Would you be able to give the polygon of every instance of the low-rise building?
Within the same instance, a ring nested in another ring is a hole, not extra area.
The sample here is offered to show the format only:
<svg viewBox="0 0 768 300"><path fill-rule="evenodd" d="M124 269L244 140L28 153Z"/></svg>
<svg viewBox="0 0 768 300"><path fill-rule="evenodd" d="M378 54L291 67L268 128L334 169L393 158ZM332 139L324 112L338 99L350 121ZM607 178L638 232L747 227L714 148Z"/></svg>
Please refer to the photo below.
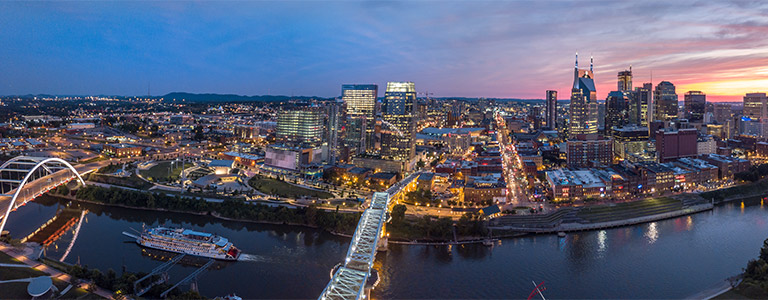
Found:
<svg viewBox="0 0 768 300"><path fill-rule="evenodd" d="M386 188L396 183L397 181L397 173L391 172L380 172L370 175L368 178L372 187L377 188L375 187L382 188Z"/></svg>
<svg viewBox="0 0 768 300"><path fill-rule="evenodd" d="M417 179L417 189L422 190L431 190L434 184L435 180L435 174L433 173L424 173L419 175Z"/></svg>
<svg viewBox="0 0 768 300"><path fill-rule="evenodd" d="M143 151L143 147L129 144L120 143L118 144L107 144L103 146L103 152L109 155L117 157L134 157L141 156Z"/></svg>
<svg viewBox="0 0 768 300"><path fill-rule="evenodd" d="M734 174L745 171L749 170L750 166L750 161L742 159L731 156L727 156L716 154L710 154L702 156L700 158L711 164L718 167L719 173L719 178L723 179L726 178L731 178Z"/></svg>
<svg viewBox="0 0 768 300"><path fill-rule="evenodd" d="M503 199L506 194L506 188L503 182L498 178L491 176L486 176L482 177L476 176L469 176L466 181L463 192L465 202L481 203L489 201L493 201Z"/></svg>

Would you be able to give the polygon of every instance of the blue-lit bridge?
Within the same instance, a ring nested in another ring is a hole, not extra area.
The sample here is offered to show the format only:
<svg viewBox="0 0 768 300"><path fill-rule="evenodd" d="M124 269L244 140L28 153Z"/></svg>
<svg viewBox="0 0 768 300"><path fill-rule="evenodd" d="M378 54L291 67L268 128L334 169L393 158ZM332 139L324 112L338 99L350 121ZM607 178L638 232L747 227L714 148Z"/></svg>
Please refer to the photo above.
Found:
<svg viewBox="0 0 768 300"><path fill-rule="evenodd" d="M403 196L404 192L413 189L417 178L421 173L414 173L392 186L387 191L374 193L369 207L362 214L342 265L336 271L318 299L364 299L369 297L369 290L374 286L367 286L373 267L378 247L386 248L387 242L387 236L385 232L385 225L388 220L391 207Z"/></svg>

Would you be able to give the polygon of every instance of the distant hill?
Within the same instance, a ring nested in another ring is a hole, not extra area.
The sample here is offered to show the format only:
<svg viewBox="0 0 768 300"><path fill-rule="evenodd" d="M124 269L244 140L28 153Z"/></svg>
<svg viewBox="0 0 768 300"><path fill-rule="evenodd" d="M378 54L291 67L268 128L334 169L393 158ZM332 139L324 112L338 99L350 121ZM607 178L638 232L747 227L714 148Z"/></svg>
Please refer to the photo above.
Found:
<svg viewBox="0 0 768 300"><path fill-rule="evenodd" d="M304 100L315 99L324 100L330 98L299 96L294 97L279 95L271 95L249 96L230 94L198 94L182 92L172 92L161 97L166 101L172 101L174 100L179 101L183 99L187 101L196 102L252 102L256 101L267 102L277 102L291 100Z"/></svg>

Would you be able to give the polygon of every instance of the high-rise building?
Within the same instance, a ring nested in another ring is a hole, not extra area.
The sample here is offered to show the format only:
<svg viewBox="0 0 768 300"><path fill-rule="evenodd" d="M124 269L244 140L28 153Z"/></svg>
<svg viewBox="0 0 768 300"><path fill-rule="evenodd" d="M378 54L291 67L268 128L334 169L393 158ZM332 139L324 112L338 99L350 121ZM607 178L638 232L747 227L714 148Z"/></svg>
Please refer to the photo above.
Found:
<svg viewBox="0 0 768 300"><path fill-rule="evenodd" d="M630 122L629 113L629 99L626 92L618 91L611 91L606 99L605 131L608 135L612 135L613 127L622 127Z"/></svg>
<svg viewBox="0 0 768 300"><path fill-rule="evenodd" d="M590 61L590 70L583 70L578 68L578 56L577 54L574 72L574 80L573 87L571 92L569 117L570 121L569 128L569 136L572 138L582 134L595 134L598 130L598 105L596 97L596 90L593 77L593 67L592 58Z"/></svg>
<svg viewBox="0 0 768 300"><path fill-rule="evenodd" d="M589 135L580 134L567 141L567 163L568 167L576 168L589 167L594 167L602 165L610 165L613 161L613 144L611 139L597 134L587 134Z"/></svg>
<svg viewBox="0 0 768 300"><path fill-rule="evenodd" d="M415 141L413 137L415 129L415 122L414 118L416 101L415 83L411 82L388 82L382 107L382 127L381 156L386 159L398 160L410 162L413 158L415 154Z"/></svg>
<svg viewBox="0 0 768 300"><path fill-rule="evenodd" d="M546 103L545 120L546 124L550 129L555 130L557 127L556 123L557 119L557 91L553 90L546 90Z"/></svg>
<svg viewBox="0 0 768 300"><path fill-rule="evenodd" d="M312 106L296 106L292 107L286 107L279 111L278 114L276 129L276 138L281 142L286 144L307 146L312 147L317 146L321 143L323 134L323 122L324 120L323 111L320 107Z"/></svg>
<svg viewBox="0 0 768 300"><path fill-rule="evenodd" d="M344 146L348 148L351 153L358 154L373 150L375 145L374 134L376 110L376 101L378 93L378 86L375 84L344 84L342 87L342 99L345 105L345 131Z"/></svg>
<svg viewBox="0 0 768 300"><path fill-rule="evenodd" d="M731 119L733 115L732 108L732 104L728 103L714 103L714 117L715 121L719 124L725 124Z"/></svg>
<svg viewBox="0 0 768 300"><path fill-rule="evenodd" d="M642 87L636 87L629 98L630 103L629 108L630 112L629 119L629 124L636 124L642 127L648 127L649 122L653 119L652 94L653 87L651 83L644 83Z"/></svg>
<svg viewBox="0 0 768 300"><path fill-rule="evenodd" d="M629 69L630 70L625 70L618 73L618 89L616 89L620 92L632 92L632 72L631 65Z"/></svg>
<svg viewBox="0 0 768 300"><path fill-rule="evenodd" d="M665 81L661 81L656 87L654 91L654 114L655 112L654 120L667 121L677 118L678 114L678 97L675 91L675 87L671 82Z"/></svg>
<svg viewBox="0 0 768 300"><path fill-rule="evenodd" d="M747 93L743 99L743 116L747 117L751 119L755 120L768 117L768 97L766 97L766 93Z"/></svg>
<svg viewBox="0 0 768 300"><path fill-rule="evenodd" d="M331 101L325 107L325 118L326 116L325 125L325 143L327 147L327 156L323 159L334 165L339 157L339 141L341 137L339 134L342 128L341 124L343 112L342 110L343 106L343 102Z"/></svg>
<svg viewBox="0 0 768 300"><path fill-rule="evenodd" d="M699 123L703 122L705 110L706 110L706 96L703 92L699 91L689 91L684 94L684 105L685 117L692 123Z"/></svg>

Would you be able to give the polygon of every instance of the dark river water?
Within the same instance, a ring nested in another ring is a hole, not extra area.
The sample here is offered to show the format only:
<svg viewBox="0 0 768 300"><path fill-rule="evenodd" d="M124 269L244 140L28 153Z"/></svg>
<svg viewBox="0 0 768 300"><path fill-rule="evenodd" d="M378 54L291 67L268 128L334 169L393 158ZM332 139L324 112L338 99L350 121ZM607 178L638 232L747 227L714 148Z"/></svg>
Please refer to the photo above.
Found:
<svg viewBox="0 0 768 300"><path fill-rule="evenodd" d="M757 257L762 243L768 236L768 211L759 201L755 203L735 203L717 207L713 211L630 227L570 234L563 239L550 234L507 239L492 247L480 245L434 246L390 245L389 251L379 253L374 267L379 270L381 281L372 294L373 298L385 299L422 298L527 298L533 289L533 282L544 282L546 297L551 299L612 298L684 298L717 285L727 277L738 274L750 259ZM174 225L218 234L228 238L249 257L249 261L220 262L200 277L199 292L209 297L235 293L244 298L316 298L328 282L330 269L344 258L350 240L309 228L224 221L204 216L125 209L85 204L71 206L88 210L77 237L65 261L105 270L147 272L174 254L143 249L120 233L141 226ZM62 203L49 198L30 203L10 214L7 228L15 238L26 236L55 214ZM60 259L73 240L74 228L45 250L49 258ZM174 283L193 271L204 261L193 259L174 266L169 273Z"/></svg>

